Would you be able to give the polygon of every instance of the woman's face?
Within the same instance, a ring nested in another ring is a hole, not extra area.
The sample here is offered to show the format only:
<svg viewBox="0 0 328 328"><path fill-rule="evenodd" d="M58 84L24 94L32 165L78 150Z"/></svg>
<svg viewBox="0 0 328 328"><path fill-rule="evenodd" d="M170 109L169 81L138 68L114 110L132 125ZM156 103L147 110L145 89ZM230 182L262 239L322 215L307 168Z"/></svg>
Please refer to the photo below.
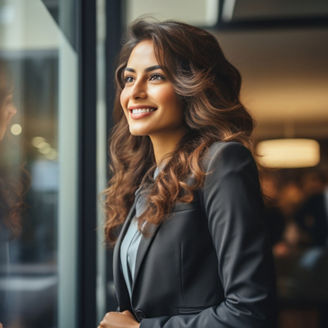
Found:
<svg viewBox="0 0 328 328"><path fill-rule="evenodd" d="M9 124L12 117L16 114L17 110L13 103L13 97L12 95L8 95L2 104L0 104L0 141L3 139L8 125Z"/></svg>
<svg viewBox="0 0 328 328"><path fill-rule="evenodd" d="M152 40L145 40L136 45L131 54L124 72L124 87L120 96L120 101L129 125L130 134L137 136L142 136L147 135L151 137L162 137L175 135L180 135L184 129L183 123L184 121L182 104L175 93L173 85L167 78L163 70L160 66L155 56L153 44Z"/></svg>

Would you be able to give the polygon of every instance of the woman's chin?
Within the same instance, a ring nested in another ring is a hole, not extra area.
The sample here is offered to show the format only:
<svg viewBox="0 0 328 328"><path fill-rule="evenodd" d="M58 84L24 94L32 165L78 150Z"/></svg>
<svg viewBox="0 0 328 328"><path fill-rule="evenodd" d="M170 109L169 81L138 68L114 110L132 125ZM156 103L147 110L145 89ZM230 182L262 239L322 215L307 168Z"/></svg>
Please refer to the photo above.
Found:
<svg viewBox="0 0 328 328"><path fill-rule="evenodd" d="M129 130L131 135L136 136L146 136L148 135L148 131L143 130L145 129L141 129L131 128L130 126Z"/></svg>

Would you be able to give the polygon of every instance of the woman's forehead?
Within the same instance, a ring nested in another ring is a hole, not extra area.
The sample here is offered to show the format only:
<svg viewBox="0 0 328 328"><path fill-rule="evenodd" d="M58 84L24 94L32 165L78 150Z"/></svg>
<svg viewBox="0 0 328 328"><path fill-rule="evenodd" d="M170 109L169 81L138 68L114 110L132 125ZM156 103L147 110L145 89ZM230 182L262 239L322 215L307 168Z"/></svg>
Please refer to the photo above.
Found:
<svg viewBox="0 0 328 328"><path fill-rule="evenodd" d="M155 53L153 42L150 40L145 40L140 42L133 48L133 49L129 57L127 64L128 67L133 66L139 66L152 64L153 65L158 65L158 62Z"/></svg>

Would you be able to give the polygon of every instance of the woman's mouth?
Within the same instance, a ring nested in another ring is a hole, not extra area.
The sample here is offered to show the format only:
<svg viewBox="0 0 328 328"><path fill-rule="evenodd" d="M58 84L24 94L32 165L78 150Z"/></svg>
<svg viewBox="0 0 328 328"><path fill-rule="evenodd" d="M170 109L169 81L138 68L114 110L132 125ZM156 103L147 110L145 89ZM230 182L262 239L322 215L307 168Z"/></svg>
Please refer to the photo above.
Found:
<svg viewBox="0 0 328 328"><path fill-rule="evenodd" d="M129 108L130 116L133 119L140 119L147 116L151 115L157 108L153 107L139 107L137 108Z"/></svg>

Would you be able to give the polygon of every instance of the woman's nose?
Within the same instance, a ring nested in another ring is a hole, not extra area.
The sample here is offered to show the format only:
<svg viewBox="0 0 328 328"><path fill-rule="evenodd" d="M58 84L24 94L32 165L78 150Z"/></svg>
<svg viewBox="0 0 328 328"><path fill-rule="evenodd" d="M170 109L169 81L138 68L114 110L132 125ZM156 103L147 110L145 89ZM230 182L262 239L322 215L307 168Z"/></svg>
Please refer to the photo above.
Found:
<svg viewBox="0 0 328 328"><path fill-rule="evenodd" d="M10 118L11 118L17 113L17 109L15 105L11 104L10 106L9 113Z"/></svg>
<svg viewBox="0 0 328 328"><path fill-rule="evenodd" d="M6 115L6 121L9 123L12 118L17 113L17 109L11 102L11 105L10 103L6 109L7 114Z"/></svg>
<svg viewBox="0 0 328 328"><path fill-rule="evenodd" d="M136 81L136 82L133 87L132 92L132 97L135 99L142 98L142 99L146 97L147 95L146 86L144 82L142 81Z"/></svg>
<svg viewBox="0 0 328 328"><path fill-rule="evenodd" d="M11 111L13 117L17 112L17 109L15 105L13 105L11 107Z"/></svg>

